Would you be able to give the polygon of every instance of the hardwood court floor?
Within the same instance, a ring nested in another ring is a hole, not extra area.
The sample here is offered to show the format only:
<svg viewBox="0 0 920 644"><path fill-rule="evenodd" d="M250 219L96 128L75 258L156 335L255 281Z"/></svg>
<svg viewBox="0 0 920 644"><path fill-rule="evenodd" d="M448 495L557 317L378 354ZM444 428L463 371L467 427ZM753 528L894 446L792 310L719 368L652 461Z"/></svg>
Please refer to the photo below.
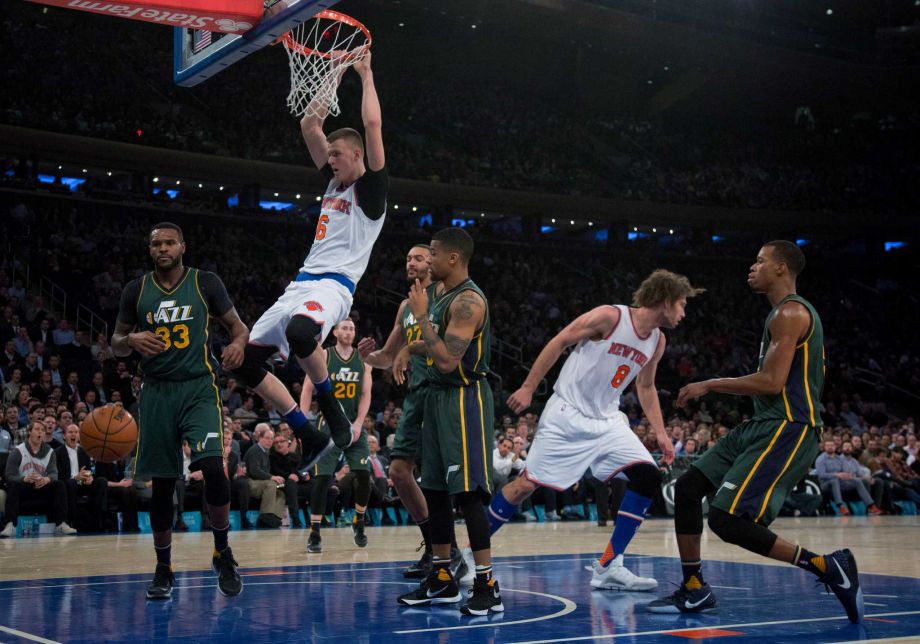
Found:
<svg viewBox="0 0 920 644"><path fill-rule="evenodd" d="M0 580L42 579L55 577L152 572L153 563L152 536L138 535L58 537L0 540ZM780 518L771 526L778 534L815 552L822 553L848 546L856 554L860 571L920 578L920 516L898 517L860 517ZM368 528L369 545L365 550L354 547L349 528L323 529L323 554L305 553L306 530L254 530L231 532L231 544L242 568L257 567L368 562L408 561L418 558L419 533L415 527ZM517 556L559 554L599 554L605 546L612 528L602 528L591 522L509 523L492 539L494 556ZM671 520L653 519L644 523L630 546L630 554L678 557ZM201 569L208 563L212 546L210 533L175 533L173 537L173 564L176 571ZM706 530L702 539L703 559L783 566L723 542ZM458 542L464 544L465 527L457 525Z"/></svg>
<svg viewBox="0 0 920 644"><path fill-rule="evenodd" d="M304 530L249 531L232 534L231 541L246 583L239 598L220 597L213 574L208 568L212 540L208 533L176 534L173 559L178 581L170 602L146 601L143 592L153 566L151 535L43 538L0 541L0 642L123 642L161 644L168 642L349 642L421 643L609 641L730 644L737 641L786 642L920 641L920 558L916 554L919 517L781 519L775 526L780 533L820 553L848 545L858 557L861 585L866 597L866 620L858 626L848 623L837 600L814 585L813 576L786 565L768 562L707 535L703 542L704 572L719 601L718 612L701 615L657 615L646 612L645 603L668 592L680 577L671 520L647 520L627 554L626 565L638 574L659 579L659 589L651 593L592 591L586 567L604 546L611 531L588 522L507 525L494 539L496 577L501 583L505 612L477 618L461 617L456 605L420 609L398 607L395 596L416 586L399 574L406 563L418 557L416 528L369 528L370 547L362 550L352 545L350 528L323 530L324 553L307 555Z"/></svg>

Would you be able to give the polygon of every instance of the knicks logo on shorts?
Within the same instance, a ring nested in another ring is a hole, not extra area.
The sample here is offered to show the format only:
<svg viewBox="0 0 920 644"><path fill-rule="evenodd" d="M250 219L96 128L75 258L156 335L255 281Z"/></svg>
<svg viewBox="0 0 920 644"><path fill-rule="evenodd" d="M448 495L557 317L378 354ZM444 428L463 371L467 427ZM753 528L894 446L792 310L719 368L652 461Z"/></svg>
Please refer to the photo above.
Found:
<svg viewBox="0 0 920 644"><path fill-rule="evenodd" d="M307 301L303 304L308 311L314 311L324 312L324 308L319 302L313 301Z"/></svg>

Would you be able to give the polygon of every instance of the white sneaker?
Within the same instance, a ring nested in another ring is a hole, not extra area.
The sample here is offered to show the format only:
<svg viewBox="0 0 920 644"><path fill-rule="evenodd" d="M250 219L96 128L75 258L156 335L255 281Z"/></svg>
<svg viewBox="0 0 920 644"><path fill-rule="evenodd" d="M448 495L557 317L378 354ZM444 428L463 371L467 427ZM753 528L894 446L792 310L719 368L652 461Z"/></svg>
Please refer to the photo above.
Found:
<svg viewBox="0 0 920 644"><path fill-rule="evenodd" d="M556 522L560 520L558 513L554 510L545 513L545 522Z"/></svg>
<svg viewBox="0 0 920 644"><path fill-rule="evenodd" d="M14 538L16 535L16 526L12 522L8 522L6 526L0 533L0 538Z"/></svg>
<svg viewBox="0 0 920 644"><path fill-rule="evenodd" d="M461 556L467 568L466 573L461 577L457 579L457 583L461 586L466 587L470 587L473 585L475 578L475 571L476 565L470 547L466 547L461 550Z"/></svg>
<svg viewBox="0 0 920 644"><path fill-rule="evenodd" d="M73 535L77 533L77 530L68 525L66 522L62 522L62 523L55 526L54 533L57 536L62 536Z"/></svg>
<svg viewBox="0 0 920 644"><path fill-rule="evenodd" d="M590 584L592 588L599 589L635 591L648 591L655 590L658 585L657 580L650 578L645 578L637 576L623 566L623 556L621 553L604 568L598 560L592 563L592 578Z"/></svg>

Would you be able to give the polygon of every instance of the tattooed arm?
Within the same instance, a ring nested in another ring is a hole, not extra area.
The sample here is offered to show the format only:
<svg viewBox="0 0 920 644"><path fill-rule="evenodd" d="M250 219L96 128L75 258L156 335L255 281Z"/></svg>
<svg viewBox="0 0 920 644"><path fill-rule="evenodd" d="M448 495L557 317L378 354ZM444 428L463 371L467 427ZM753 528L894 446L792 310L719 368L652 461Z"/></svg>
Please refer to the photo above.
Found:
<svg viewBox="0 0 920 644"><path fill-rule="evenodd" d="M415 315L419 320L426 355L430 358L441 373L449 373L456 369L462 357L473 338L482 325L486 314L486 303L477 292L466 290L458 294L451 304L449 311L449 321L442 340L432 326L426 315ZM413 303L413 294L418 298L417 305L420 312L427 309L427 297L423 298L426 309L421 309L421 296L410 292L410 307Z"/></svg>

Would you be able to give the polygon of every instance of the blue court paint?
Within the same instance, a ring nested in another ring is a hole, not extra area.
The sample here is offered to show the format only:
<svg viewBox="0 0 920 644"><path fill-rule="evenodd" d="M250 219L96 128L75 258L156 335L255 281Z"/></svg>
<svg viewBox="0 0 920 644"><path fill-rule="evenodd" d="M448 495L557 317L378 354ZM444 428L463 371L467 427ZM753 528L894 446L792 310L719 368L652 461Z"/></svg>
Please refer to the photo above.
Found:
<svg viewBox="0 0 920 644"><path fill-rule="evenodd" d="M456 608L413 609L399 607L394 598L415 586L400 575L406 562L303 566L244 570L245 589L239 597L228 600L217 593L215 576L207 570L180 573L171 601L147 602L143 591L149 575L125 575L0 582L0 640L28 641L10 630L59 642L235 642L399 642L403 644L430 642L526 642L549 641L678 642L705 641L834 642L920 635L920 579L861 574L870 619L860 626L850 625L835 597L814 584L813 576L791 567L706 561L704 574L717 593L721 610L707 615L651 615L642 606L660 593L667 593L681 577L678 560L626 554L626 564L637 574L659 579L659 593L627 593L590 590L589 555L554 555L496 558L495 573L503 589L505 613L479 618L462 617ZM718 629L738 635L690 639L702 629ZM236 554L245 564L245 553Z"/></svg>

